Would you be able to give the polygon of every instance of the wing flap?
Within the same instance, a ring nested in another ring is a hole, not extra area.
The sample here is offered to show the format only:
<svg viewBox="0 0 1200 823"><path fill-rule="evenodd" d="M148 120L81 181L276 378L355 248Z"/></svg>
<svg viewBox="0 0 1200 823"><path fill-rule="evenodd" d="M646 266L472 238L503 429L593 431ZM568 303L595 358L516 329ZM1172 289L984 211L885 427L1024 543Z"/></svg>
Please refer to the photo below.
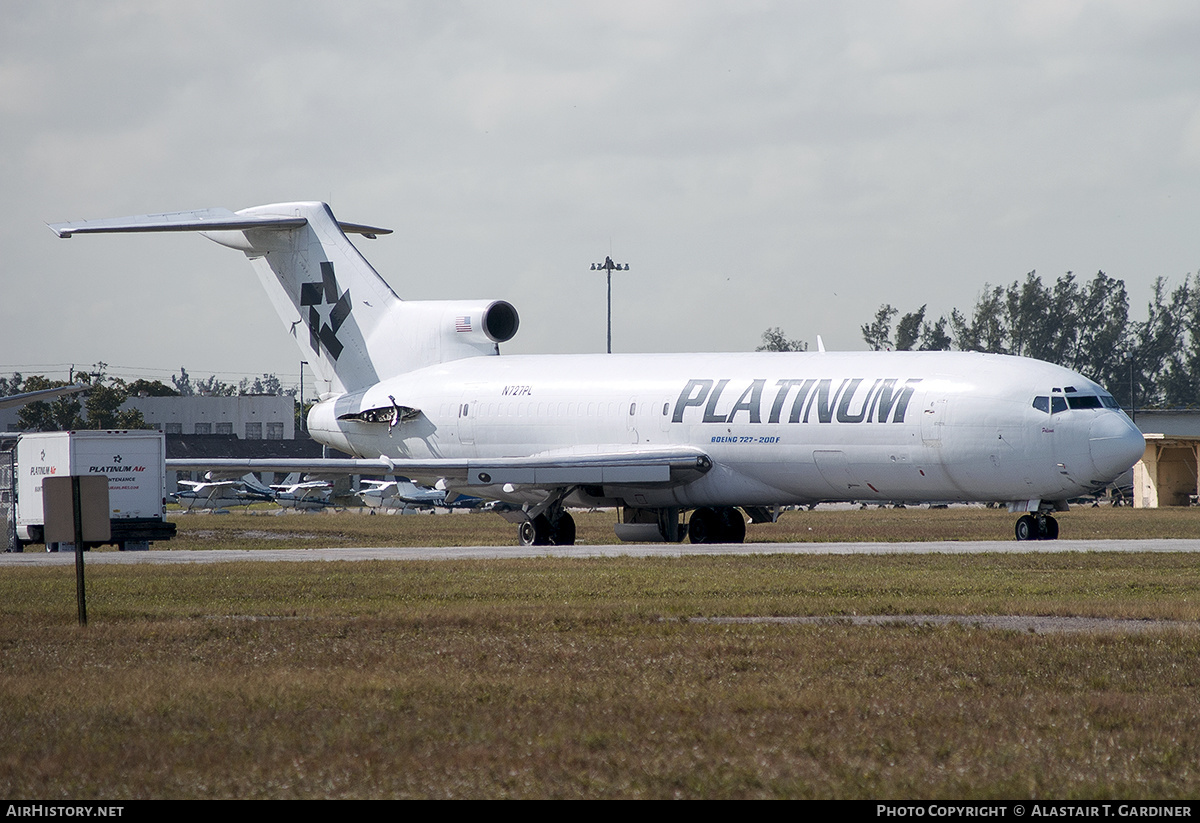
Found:
<svg viewBox="0 0 1200 823"><path fill-rule="evenodd" d="M705 474L712 466L712 460L699 449L678 449L592 454L568 454L486 459L395 459L383 457L371 459L167 459L168 471L210 471L215 476L239 476L246 471L302 472L324 476L340 474L399 474L420 479L440 478L463 481L472 486L488 486L509 484L540 488L558 488L575 485L678 485L690 482Z"/></svg>
<svg viewBox="0 0 1200 823"><path fill-rule="evenodd" d="M572 485L664 484L671 482L671 465L653 464L611 466L607 465L555 466L513 466L486 464L472 464L468 478L468 485L490 485L505 484L553 487Z"/></svg>

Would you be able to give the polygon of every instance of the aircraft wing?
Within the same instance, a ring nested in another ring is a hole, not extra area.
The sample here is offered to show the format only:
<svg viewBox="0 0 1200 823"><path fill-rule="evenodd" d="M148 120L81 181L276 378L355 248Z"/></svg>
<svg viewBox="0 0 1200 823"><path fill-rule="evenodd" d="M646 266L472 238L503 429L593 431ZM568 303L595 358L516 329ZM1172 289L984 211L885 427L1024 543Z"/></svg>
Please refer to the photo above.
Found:
<svg viewBox="0 0 1200 823"><path fill-rule="evenodd" d="M362 491L370 491L381 492L388 487L397 485L396 481L364 479L361 484L372 486L370 489L362 489Z"/></svg>
<svg viewBox="0 0 1200 823"><path fill-rule="evenodd" d="M166 461L168 471L209 471L216 475L239 475L247 471L302 472L323 476L358 474L400 474L424 481L448 480L463 482L470 486L516 485L549 489L575 485L670 486L688 483L708 472L713 465L710 457L698 448L679 448L582 454L572 453L552 453L523 457L481 458L456 458L288 459L170 459Z"/></svg>
<svg viewBox="0 0 1200 823"><path fill-rule="evenodd" d="M235 481L229 480L202 481L180 480L179 483L192 486L196 488L215 486L229 486L234 485Z"/></svg>
<svg viewBox="0 0 1200 823"><path fill-rule="evenodd" d="M324 497L333 490L330 484L322 481L315 481L297 484L285 490L280 489L283 493L292 495L293 498L299 500L316 500Z"/></svg>
<svg viewBox="0 0 1200 823"><path fill-rule="evenodd" d="M178 484L190 486L193 490L198 492L202 490L217 490L230 487L234 485L236 481L201 481L179 480Z"/></svg>

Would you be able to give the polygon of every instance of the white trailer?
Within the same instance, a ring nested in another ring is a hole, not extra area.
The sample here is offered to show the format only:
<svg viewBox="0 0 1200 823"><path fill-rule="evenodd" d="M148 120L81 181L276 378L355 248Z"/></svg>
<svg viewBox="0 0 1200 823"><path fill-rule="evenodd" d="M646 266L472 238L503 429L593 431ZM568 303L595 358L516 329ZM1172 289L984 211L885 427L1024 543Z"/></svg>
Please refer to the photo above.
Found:
<svg viewBox="0 0 1200 823"><path fill-rule="evenodd" d="M21 551L24 543L42 543L44 538L42 483L46 477L69 475L103 475L108 478L112 543L122 550L146 549L150 542L170 539L175 533L175 524L167 521L165 515L165 436L160 432L148 430L79 431L20 434L16 449L16 550ZM57 550L57 546L47 546L48 550Z"/></svg>

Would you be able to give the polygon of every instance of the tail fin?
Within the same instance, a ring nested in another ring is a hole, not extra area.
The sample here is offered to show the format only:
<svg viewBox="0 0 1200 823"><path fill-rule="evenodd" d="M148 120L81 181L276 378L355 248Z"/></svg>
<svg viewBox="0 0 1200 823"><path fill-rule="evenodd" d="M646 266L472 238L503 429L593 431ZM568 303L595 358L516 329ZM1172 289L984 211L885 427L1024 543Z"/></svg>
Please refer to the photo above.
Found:
<svg viewBox="0 0 1200 823"><path fill-rule="evenodd" d="M497 343L511 339L519 322L513 306L501 301L402 301L348 240L347 232L374 238L391 230L338 222L326 203L300 202L253 207L237 212L214 209L50 225L61 238L83 233L198 231L218 243L246 253L274 307L329 393L361 390L385 378L431 364L464 357L498 353Z"/></svg>
<svg viewBox="0 0 1200 823"><path fill-rule="evenodd" d="M376 361L387 357L387 345L377 345L372 353L369 341L386 333L402 301L353 246L325 203L293 203L250 208L239 212L238 216L270 219L280 217L303 218L304 224L282 231L269 227L260 229L204 231L205 237L246 253L274 307L319 377L332 391L352 391L380 381L380 371L403 370L399 365ZM389 230L373 229L362 233L376 236Z"/></svg>
<svg viewBox="0 0 1200 823"><path fill-rule="evenodd" d="M247 490L255 494L272 496L273 494L270 488L263 483L252 473L246 473L241 477L241 481Z"/></svg>

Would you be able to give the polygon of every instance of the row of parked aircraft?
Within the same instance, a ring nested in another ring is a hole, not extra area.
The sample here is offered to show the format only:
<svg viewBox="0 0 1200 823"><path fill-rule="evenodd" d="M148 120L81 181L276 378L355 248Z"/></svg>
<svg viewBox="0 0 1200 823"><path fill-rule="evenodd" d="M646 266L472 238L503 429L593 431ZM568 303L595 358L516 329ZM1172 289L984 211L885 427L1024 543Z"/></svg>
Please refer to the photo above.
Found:
<svg viewBox="0 0 1200 823"><path fill-rule="evenodd" d="M390 230L338 221L325 203L299 201L233 211L212 209L50 225L61 238L85 233L194 231L245 254L322 387L307 423L313 439L351 455L353 459L314 461L229 460L169 461L169 469L403 475L436 489L501 501L523 544L571 544L576 540L570 507L620 506L622 539L742 543L747 522L768 519L775 506L846 500L887 502L978 501L1005 503L1015 514L1017 539L1054 539L1069 499L1101 491L1143 455L1144 438L1105 389L1076 372L1033 359L971 352L858 352L542 355L500 357L499 346L518 332L518 311L506 301L402 301L359 253L347 234L374 238Z"/></svg>
<svg viewBox="0 0 1200 823"><path fill-rule="evenodd" d="M171 498L185 510L218 510L264 502L274 503L284 508L314 510L332 507L362 506L375 510L418 510L476 508L486 505L480 498L449 494L445 491L420 486L403 477L383 480L363 479L359 488L346 495L335 495L333 483L326 480L301 479L300 473L296 471L279 484L266 485L251 472L237 479L179 480L178 484L187 488L173 494Z"/></svg>

